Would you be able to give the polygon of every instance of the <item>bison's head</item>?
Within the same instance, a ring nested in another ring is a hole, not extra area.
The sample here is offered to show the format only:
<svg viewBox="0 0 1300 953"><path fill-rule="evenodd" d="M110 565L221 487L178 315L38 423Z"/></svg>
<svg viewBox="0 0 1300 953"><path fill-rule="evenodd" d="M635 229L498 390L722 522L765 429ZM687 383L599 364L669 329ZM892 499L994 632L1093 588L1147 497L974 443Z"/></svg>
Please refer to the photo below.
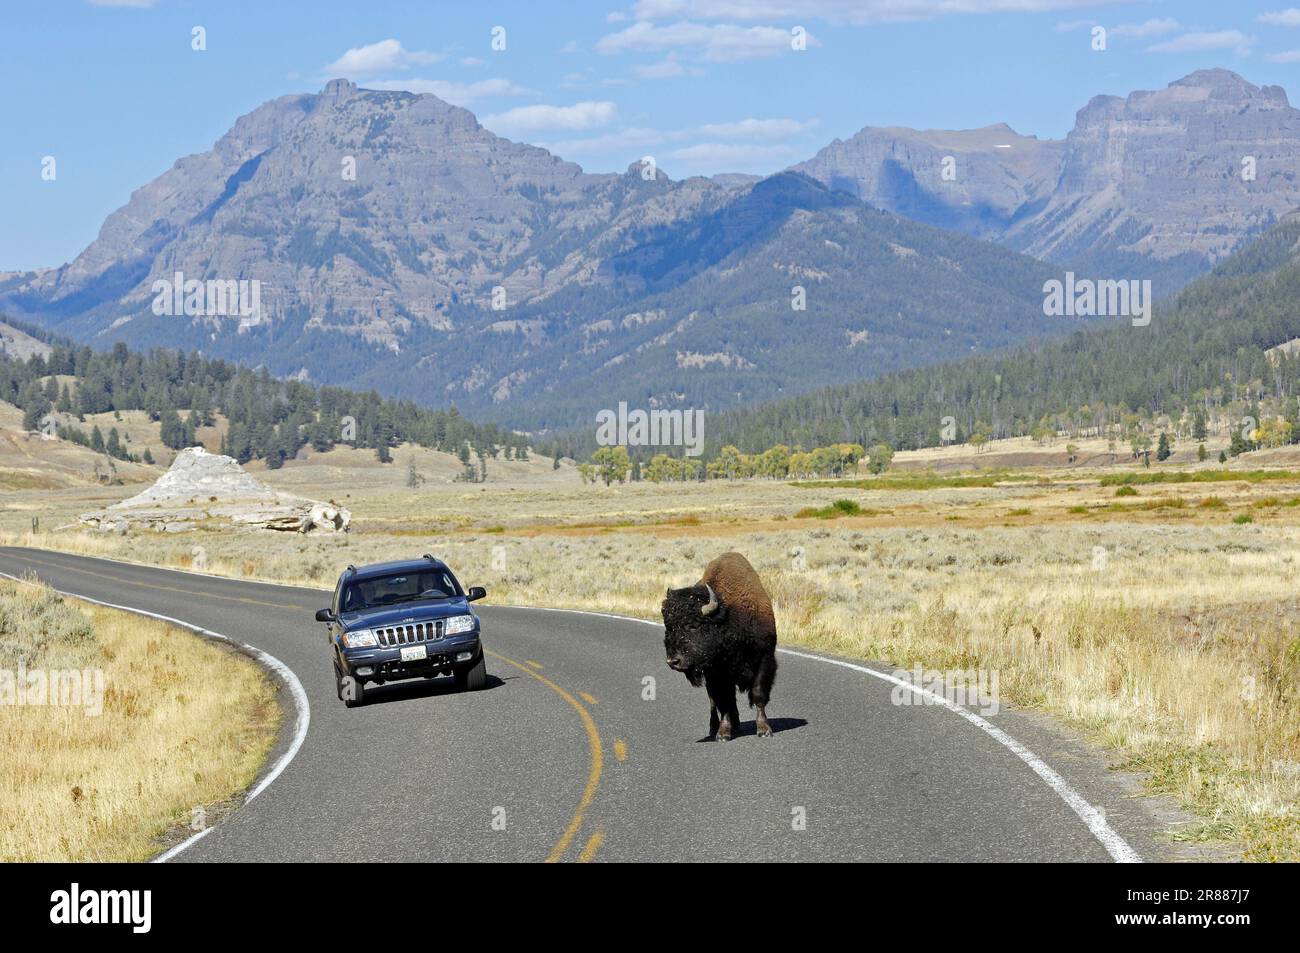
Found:
<svg viewBox="0 0 1300 953"><path fill-rule="evenodd" d="M702 682L705 665L716 650L719 638L717 626L726 616L726 608L713 590L705 583L689 587L668 590L662 605L665 631L665 648L667 665L677 671L681 671L696 686Z"/></svg>

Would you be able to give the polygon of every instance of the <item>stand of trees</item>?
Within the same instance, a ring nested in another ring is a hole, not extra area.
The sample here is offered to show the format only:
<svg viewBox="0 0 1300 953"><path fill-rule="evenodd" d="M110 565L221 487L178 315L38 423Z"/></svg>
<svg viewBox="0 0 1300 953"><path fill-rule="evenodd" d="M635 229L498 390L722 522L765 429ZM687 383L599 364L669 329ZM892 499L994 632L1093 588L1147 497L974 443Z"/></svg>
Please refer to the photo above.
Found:
<svg viewBox="0 0 1300 953"><path fill-rule="evenodd" d="M408 400L382 399L375 391L364 393L272 377L264 368L256 371L198 354L159 350L140 355L119 342L110 351L100 352L54 338L49 356L34 355L23 362L0 352L0 399L22 408L25 428L37 430L52 410L77 416L141 409L160 425L162 443L174 449L195 445L197 427L212 425L218 412L230 421L221 449L241 462L262 458L274 469L308 443L321 452L341 443L374 449L381 462L391 462L391 448L405 441L448 452L471 446L480 451L480 474L485 472L485 458L505 451L510 459L527 459L527 437L494 426L470 423L454 408L431 410ZM98 434L103 451L130 460L114 428L107 437ZM98 427L89 434L65 425L58 434L93 447ZM75 377L75 386L60 385L54 375Z"/></svg>
<svg viewBox="0 0 1300 953"><path fill-rule="evenodd" d="M1300 337L1300 262L1292 256L1300 236L1300 218L1289 216L1244 251L1221 263L1211 274L1183 290L1173 302L1158 306L1149 326L1135 328L1128 319L1079 331L1064 340L907 371L820 390L777 402L708 417L706 456L717 456L728 443L752 454L778 444L820 446L846 441L868 446L879 441L904 450L970 441L978 448L993 438L1066 433L1072 437L1114 434L1127 441L1136 430L1148 437L1167 425L1192 440L1204 439L1208 420L1238 432L1250 416L1261 431L1259 442L1300 442L1300 349L1277 347Z"/></svg>

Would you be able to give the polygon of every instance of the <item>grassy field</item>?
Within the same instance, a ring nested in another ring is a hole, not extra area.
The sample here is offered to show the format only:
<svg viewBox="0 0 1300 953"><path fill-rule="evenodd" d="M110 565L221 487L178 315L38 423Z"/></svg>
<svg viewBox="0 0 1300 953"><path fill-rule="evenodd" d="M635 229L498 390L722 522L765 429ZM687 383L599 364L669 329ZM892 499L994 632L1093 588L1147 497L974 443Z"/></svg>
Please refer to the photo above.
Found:
<svg viewBox="0 0 1300 953"><path fill-rule="evenodd" d="M212 824L253 781L276 737L280 714L273 684L251 659L163 623L62 598L43 586L0 581L0 671L79 673L75 697L61 675L60 704L34 703L43 696L25 692L0 705L0 861L145 861L160 852L162 839L182 824L185 834L198 819Z"/></svg>
<svg viewBox="0 0 1300 953"><path fill-rule="evenodd" d="M997 670L1002 702L1046 711L1111 751L1113 763L1143 771L1150 791L1171 796L1198 819L1171 836L1221 844L1252 860L1300 860L1300 603L1295 586L1300 547L1300 472L1284 471L1263 452L1227 465L1134 467L1034 467L980 472L920 469L840 481L582 486L571 470L476 485L435 483L407 490L401 448L388 468L333 454L257 476L292 492L338 500L354 512L353 532L339 537L204 531L174 536L87 534L74 529L30 535L23 531L36 511L51 528L135 489L91 487L14 494L0 512L4 542L37 545L242 577L331 586L341 566L432 551L446 558L467 583L487 585L490 601L596 609L654 619L665 588L694 581L709 558L733 548L754 562L775 598L781 641L908 667ZM1213 476L1154 479L1158 470Z"/></svg>

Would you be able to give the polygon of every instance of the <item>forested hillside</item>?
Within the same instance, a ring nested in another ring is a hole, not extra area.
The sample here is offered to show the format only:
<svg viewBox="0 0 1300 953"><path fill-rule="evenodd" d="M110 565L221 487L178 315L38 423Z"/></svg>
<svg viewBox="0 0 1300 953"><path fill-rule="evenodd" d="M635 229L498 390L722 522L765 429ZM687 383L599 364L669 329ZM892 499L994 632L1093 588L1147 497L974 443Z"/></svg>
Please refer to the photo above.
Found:
<svg viewBox="0 0 1300 953"><path fill-rule="evenodd" d="M265 368L256 371L192 353L156 350L142 356L120 343L103 353L47 335L51 353L18 360L0 353L0 398L24 410L23 427L36 431L51 411L66 418L114 411L143 410L160 425L163 444L176 449L194 444L196 428L211 425L218 413L229 421L221 449L240 460L263 459L274 469L308 443L321 452L341 443L375 449L381 462L390 460L389 449L405 441L460 455L467 463L469 452L506 448L508 455L526 454L527 439L492 425L478 426L464 419L455 408L433 411L409 401L386 400L375 394L276 379ZM87 443L92 438L70 423L58 426L59 436ZM126 449L112 446L94 447L126 459Z"/></svg>
<svg viewBox="0 0 1300 953"><path fill-rule="evenodd" d="M1064 340L861 381L710 419L707 437L711 453L727 442L753 452L780 443L810 447L845 441L866 445L882 441L902 450L967 440L976 431L993 438L1029 434L1046 419L1062 429L1101 429L1134 416L1146 421L1165 416L1173 422L1230 410L1280 414L1295 422L1300 362L1284 349L1267 351L1300 336L1300 218L1292 215L1157 311L1149 326L1133 327L1127 320L1079 332ZM952 417L955 434L944 435L944 417Z"/></svg>

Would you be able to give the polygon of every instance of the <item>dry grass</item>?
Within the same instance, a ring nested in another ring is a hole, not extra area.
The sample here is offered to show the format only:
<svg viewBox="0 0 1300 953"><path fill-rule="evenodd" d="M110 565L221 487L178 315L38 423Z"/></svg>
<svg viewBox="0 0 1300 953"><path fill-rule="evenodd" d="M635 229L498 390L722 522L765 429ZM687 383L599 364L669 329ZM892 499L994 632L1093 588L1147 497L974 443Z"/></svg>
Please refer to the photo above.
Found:
<svg viewBox="0 0 1300 953"><path fill-rule="evenodd" d="M1113 751L1115 762L1145 770L1151 791L1172 795L1199 819L1177 836L1236 845L1248 860L1300 859L1300 610L1294 583L1300 553L1300 476L1254 483L1243 472L1256 464L1242 458L1243 479L1202 483L1165 483L1122 501L1098 477L1113 470L1037 470L988 487L925 479L810 488L770 482L584 487L565 482L474 487L447 484L408 491L391 483L337 482L335 473L306 466L264 476L325 499L333 496L353 509L355 532L335 538L204 531L177 537L106 536L69 532L28 536L19 533L30 507L45 506L49 525L79 505L64 497L20 497L0 515L4 541L192 568L200 551L208 572L331 587L341 566L431 551L444 556L468 584L486 584L492 601L591 609L654 618L665 587L693 581L710 557L731 548L748 554L775 597L782 641L909 667L997 670L1002 701L1048 711ZM795 519L802 509L836 518Z"/></svg>
<svg viewBox="0 0 1300 953"><path fill-rule="evenodd" d="M0 709L0 861L142 861L158 853L160 836L179 823L190 824L194 807L215 815L253 781L276 736L280 715L273 685L252 660L166 624L62 598L44 587L0 581L0 668L55 669L103 672L101 706L84 695L80 705L3 705Z"/></svg>

